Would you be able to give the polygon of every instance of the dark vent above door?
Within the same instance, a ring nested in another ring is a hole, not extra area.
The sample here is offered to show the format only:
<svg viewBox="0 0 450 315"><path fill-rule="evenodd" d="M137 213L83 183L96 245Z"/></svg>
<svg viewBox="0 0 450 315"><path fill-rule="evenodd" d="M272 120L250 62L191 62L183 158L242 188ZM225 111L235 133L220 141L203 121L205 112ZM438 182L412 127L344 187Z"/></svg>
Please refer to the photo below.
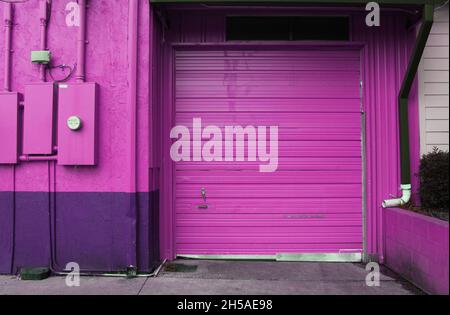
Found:
<svg viewBox="0 0 450 315"><path fill-rule="evenodd" d="M350 39L349 30L349 18L340 16L297 16L293 17L267 16L228 16L226 23L226 37L228 41L240 40L247 41L288 41L317 40L340 41L345 41Z"/></svg>

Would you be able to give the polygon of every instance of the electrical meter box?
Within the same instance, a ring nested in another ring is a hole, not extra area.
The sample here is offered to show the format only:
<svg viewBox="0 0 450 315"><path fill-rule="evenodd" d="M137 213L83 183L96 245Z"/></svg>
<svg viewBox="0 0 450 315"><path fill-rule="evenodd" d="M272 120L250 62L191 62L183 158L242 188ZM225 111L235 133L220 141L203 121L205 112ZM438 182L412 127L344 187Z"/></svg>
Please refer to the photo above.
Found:
<svg viewBox="0 0 450 315"><path fill-rule="evenodd" d="M19 113L19 98L18 93L6 92L0 92L0 164L18 164L18 135Z"/></svg>
<svg viewBox="0 0 450 315"><path fill-rule="evenodd" d="M93 166L97 164L97 118L98 112L97 108L98 96L98 85L95 83L65 83L58 86L58 164L68 166Z"/></svg>
<svg viewBox="0 0 450 315"><path fill-rule="evenodd" d="M54 132L56 124L55 115L55 104L54 106L55 92L54 85L51 83L37 83L35 84L30 84L25 86L23 140L23 153L27 155L50 155L54 153L55 140L54 142L55 135Z"/></svg>

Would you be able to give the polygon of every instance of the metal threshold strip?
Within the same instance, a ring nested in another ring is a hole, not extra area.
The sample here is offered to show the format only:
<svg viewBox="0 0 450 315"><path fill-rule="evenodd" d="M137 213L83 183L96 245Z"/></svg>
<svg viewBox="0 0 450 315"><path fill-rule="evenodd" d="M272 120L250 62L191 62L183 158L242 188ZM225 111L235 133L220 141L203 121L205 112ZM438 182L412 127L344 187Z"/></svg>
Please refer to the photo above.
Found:
<svg viewBox="0 0 450 315"><path fill-rule="evenodd" d="M281 253L276 255L185 255L177 255L177 258L191 259L202 260L254 260L267 261L290 262L362 262L362 253L313 253L295 254L287 253L285 254Z"/></svg>

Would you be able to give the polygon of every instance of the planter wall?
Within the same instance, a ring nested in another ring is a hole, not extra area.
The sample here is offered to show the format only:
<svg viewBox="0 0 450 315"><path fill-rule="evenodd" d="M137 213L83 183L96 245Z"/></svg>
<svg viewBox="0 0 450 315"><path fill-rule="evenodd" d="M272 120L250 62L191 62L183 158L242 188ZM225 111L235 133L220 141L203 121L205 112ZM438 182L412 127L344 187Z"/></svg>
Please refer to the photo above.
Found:
<svg viewBox="0 0 450 315"><path fill-rule="evenodd" d="M428 293L433 294L449 294L449 223L409 211L398 209L385 209L385 243L386 257L385 264L390 268L397 272Z"/></svg>

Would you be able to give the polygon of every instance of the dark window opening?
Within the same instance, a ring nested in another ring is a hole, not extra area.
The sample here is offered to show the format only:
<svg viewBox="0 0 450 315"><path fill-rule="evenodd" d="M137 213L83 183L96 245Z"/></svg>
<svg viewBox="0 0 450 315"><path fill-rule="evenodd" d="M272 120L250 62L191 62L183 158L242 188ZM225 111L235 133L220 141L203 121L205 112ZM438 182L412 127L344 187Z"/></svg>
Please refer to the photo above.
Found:
<svg viewBox="0 0 450 315"><path fill-rule="evenodd" d="M226 24L226 38L228 41L237 40L243 40L247 41L258 40L262 41L267 40L293 41L310 40L344 41L350 39L349 17L323 16L318 16L276 17L264 17L258 16L244 17L245 16L235 17L227 17Z"/></svg>

